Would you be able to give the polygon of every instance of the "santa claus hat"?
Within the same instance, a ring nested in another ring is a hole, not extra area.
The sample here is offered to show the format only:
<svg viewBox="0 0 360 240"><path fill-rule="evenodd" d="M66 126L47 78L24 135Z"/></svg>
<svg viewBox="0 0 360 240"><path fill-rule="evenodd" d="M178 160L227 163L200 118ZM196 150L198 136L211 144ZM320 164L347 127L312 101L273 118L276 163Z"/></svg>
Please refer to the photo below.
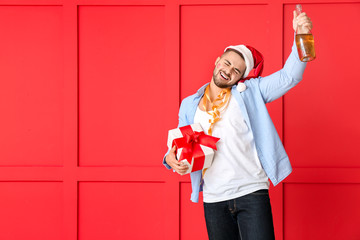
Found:
<svg viewBox="0 0 360 240"><path fill-rule="evenodd" d="M223 51L225 52L230 49L234 50L242 54L245 60L246 68L243 78L245 80L252 78L255 78L260 76L263 70L264 62L264 60L262 54L254 48L250 46L246 45L238 45L236 46L229 46ZM254 76L250 76L248 77L249 74L252 69L254 69Z"/></svg>

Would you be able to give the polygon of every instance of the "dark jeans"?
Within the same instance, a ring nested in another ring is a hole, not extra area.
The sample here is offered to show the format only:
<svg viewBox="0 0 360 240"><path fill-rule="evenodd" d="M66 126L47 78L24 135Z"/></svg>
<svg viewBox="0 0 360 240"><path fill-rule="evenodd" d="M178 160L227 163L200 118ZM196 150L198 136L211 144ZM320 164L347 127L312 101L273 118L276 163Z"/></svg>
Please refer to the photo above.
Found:
<svg viewBox="0 0 360 240"><path fill-rule="evenodd" d="M235 199L213 203L204 203L204 207L205 217L208 234L210 240L271 240L275 239L271 208L268 190L260 190Z"/></svg>

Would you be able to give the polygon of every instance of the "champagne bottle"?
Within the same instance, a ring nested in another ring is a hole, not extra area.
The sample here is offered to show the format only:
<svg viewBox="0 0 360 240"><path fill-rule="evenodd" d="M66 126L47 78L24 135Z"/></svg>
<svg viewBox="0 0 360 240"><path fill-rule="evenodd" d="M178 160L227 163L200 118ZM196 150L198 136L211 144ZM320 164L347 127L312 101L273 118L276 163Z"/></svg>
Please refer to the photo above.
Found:
<svg viewBox="0 0 360 240"><path fill-rule="evenodd" d="M304 62L313 61L316 57L314 45L314 39L310 29L301 25L298 25L296 31L296 35L295 39L299 56L300 60ZM298 15L302 12L302 7L299 3L296 6L296 11Z"/></svg>

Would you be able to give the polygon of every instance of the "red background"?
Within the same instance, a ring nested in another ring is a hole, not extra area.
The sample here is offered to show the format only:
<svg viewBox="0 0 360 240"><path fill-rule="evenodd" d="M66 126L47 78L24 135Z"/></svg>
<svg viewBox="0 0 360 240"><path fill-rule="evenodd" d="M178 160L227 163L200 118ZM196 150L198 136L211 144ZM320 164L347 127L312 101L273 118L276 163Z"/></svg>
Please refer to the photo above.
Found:
<svg viewBox="0 0 360 240"><path fill-rule="evenodd" d="M293 1L169 0L0 0L0 240L34 239L38 240L159 239L207 239L202 204L194 204L189 201L191 189L189 176L178 176L160 165L166 149L167 131L177 126L177 115L180 101L210 80L215 60L227 45L245 43L256 47L265 57L264 76L280 69L289 54L293 40L292 19ZM303 81L284 97L268 105L269 110L290 157L294 170L286 180L270 191L277 239L295 240L308 239L360 239L360 207L360 163L359 158L360 114L358 57L360 53L360 2L355 0L337 1L303 1L303 7L314 23L317 59L308 64Z"/></svg>

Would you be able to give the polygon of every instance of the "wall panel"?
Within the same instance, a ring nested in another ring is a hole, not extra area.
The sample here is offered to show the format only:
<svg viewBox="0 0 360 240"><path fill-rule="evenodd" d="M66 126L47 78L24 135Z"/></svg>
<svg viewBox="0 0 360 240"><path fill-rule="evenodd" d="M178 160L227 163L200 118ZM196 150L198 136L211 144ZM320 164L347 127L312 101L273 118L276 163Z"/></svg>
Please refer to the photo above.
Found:
<svg viewBox="0 0 360 240"><path fill-rule="evenodd" d="M0 128L0 145L2 149L0 153L0 166L60 166L63 162L63 151L62 147L63 135L63 95L63 46L62 37L63 19L61 6L0 6L0 30L1 34L0 43L0 80L0 110L2 117Z"/></svg>
<svg viewBox="0 0 360 240"><path fill-rule="evenodd" d="M201 5L197 6L181 6L181 98L194 94L200 87L211 80L216 58L222 54L225 48L230 45L248 44L257 48L261 52L266 55L269 47L267 43L269 39L267 21L268 14L266 5ZM256 21L242 21L242 19L250 18L255 14L260 18ZM263 33L260 37L252 33L251 29L255 29Z"/></svg>
<svg viewBox="0 0 360 240"><path fill-rule="evenodd" d="M158 116L164 113L165 99L163 93L166 89L164 75L164 7L160 6L80 6L79 11L79 153L81 166L116 166L123 165L138 166L142 165L157 166L159 161L157 157L163 154L163 148L158 147L165 143L163 136L156 133L166 120ZM148 152L152 151L153 155L149 156ZM138 149L141 144L142 152ZM146 144L141 140L147 140Z"/></svg>
<svg viewBox="0 0 360 240"><path fill-rule="evenodd" d="M1 195L0 200L0 239L7 240L16 240L31 239L46 240L50 239L57 240L64 239L63 236L63 186L61 182L0 182L0 191Z"/></svg>
<svg viewBox="0 0 360 240"><path fill-rule="evenodd" d="M312 19L316 24L313 31L317 56L316 60L308 64L303 80L298 87L285 96L284 119L285 144L295 167L359 167L360 163L357 150L359 145L360 126L358 122L360 115L360 103L358 99L358 94L360 73L357 69L357 62L356 57L360 51L360 32L351 30L360 27L360 3L355 3L349 4L304 4L303 8L307 10ZM285 5L285 18L289 18L294 5ZM293 35L289 27L285 27L284 37L288 40ZM285 54L289 48L285 47ZM348 27L351 21L352 28ZM335 15L337 20L332 20ZM327 14L316 14L322 12Z"/></svg>
<svg viewBox="0 0 360 240"><path fill-rule="evenodd" d="M181 183L180 192L180 236L182 240L191 239L207 239L207 234L206 225L205 223L203 206L202 202L195 204L190 201L191 189L191 183L187 182Z"/></svg>
<svg viewBox="0 0 360 240"><path fill-rule="evenodd" d="M164 216L164 183L139 182L79 182L79 240L90 240L105 239L112 240L125 238L128 239L164 239L164 228L163 230L164 221L161 216Z"/></svg>
<svg viewBox="0 0 360 240"><path fill-rule="evenodd" d="M217 57L221 55L227 46L232 45L246 44L254 47L262 53L265 60L263 76L268 75L280 69L280 65L281 61L276 61L276 54L271 54L276 48L282 45L275 41L279 38L271 36L271 31L275 29L272 25L281 23L277 18L269 17L271 12L274 11L274 7L266 4L245 4L227 4L205 5L182 5L180 11L181 25L180 77L180 98L182 99L194 93L202 86L211 80L212 75ZM281 99L267 105L280 136L282 136L282 103ZM255 17L256 15L256 21L249 21Z"/></svg>
<svg viewBox="0 0 360 240"><path fill-rule="evenodd" d="M340 239L344 239L355 240L360 239L360 232L358 227L359 223L357 217L360 216L360 208L356 207L360 199L360 184L303 184L299 183L291 184L284 184L284 235L285 239L297 240L298 239L327 239L331 240Z"/></svg>

